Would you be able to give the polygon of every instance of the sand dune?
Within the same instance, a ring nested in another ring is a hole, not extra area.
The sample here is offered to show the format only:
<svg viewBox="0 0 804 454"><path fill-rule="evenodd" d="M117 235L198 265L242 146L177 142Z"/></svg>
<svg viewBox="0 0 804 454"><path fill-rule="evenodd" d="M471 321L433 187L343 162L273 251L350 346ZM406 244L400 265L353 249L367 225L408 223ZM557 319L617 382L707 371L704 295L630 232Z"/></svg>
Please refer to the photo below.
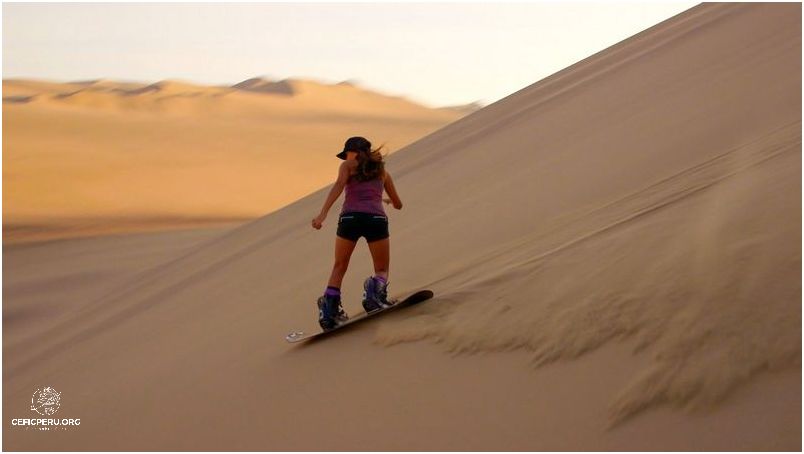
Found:
<svg viewBox="0 0 804 454"><path fill-rule="evenodd" d="M37 336L65 319L70 319L81 305L98 297L124 283L142 272L222 233L220 229L193 229L192 230L104 236L96 238L86 238L11 245L4 245L3 256L4 261L3 314L5 328L3 342L10 344Z"/></svg>
<svg viewBox="0 0 804 454"><path fill-rule="evenodd" d="M291 83L287 81L272 81L259 78L252 78L234 85L233 88L260 93L282 94L292 96L296 91Z"/></svg>
<svg viewBox="0 0 804 454"><path fill-rule="evenodd" d="M8 80L3 82L4 148L4 232L6 241L28 241L95 234L240 223L262 216L325 185L333 178L331 164L347 136L361 134L388 145L388 153L468 113L474 109L433 109L402 98L376 93L352 84L325 84L312 80L290 79L274 82L255 78L230 87L197 85L178 80L165 80L150 84L101 80L64 83L29 80Z"/></svg>
<svg viewBox="0 0 804 454"><path fill-rule="evenodd" d="M4 427L4 449L393 450L435 449L564 450L801 450L801 4L708 3L697 6L428 135L389 157L388 162L405 209L389 212L392 240L390 290L395 295L425 287L436 291L434 300L308 345L288 346L281 339L288 330L315 327L314 299L323 291L330 270L336 211L318 232L309 226L330 188L324 188L275 212L188 248L79 304L57 324L39 330L47 315L31 316L10 329L32 333L4 343L4 415L24 418L34 389L48 384L64 394L63 417L83 417L81 428L46 436ZM342 287L346 312L358 312L362 279L372 271L366 246L360 243Z"/></svg>

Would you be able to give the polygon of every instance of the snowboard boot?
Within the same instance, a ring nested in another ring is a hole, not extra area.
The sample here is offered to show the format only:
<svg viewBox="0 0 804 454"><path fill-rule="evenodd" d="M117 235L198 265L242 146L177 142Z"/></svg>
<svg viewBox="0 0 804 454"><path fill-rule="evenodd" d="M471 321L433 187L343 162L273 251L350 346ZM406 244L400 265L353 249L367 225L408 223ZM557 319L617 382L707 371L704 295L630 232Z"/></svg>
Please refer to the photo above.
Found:
<svg viewBox="0 0 804 454"><path fill-rule="evenodd" d="M370 313L393 306L393 304L387 300L387 292L388 282L384 283L384 284L373 276L366 278L364 285L364 291L362 304L367 314Z"/></svg>
<svg viewBox="0 0 804 454"><path fill-rule="evenodd" d="M342 308L340 296L328 295L323 295L318 299L317 303L319 311L319 323L322 329L329 330L334 328L348 320L348 316Z"/></svg>

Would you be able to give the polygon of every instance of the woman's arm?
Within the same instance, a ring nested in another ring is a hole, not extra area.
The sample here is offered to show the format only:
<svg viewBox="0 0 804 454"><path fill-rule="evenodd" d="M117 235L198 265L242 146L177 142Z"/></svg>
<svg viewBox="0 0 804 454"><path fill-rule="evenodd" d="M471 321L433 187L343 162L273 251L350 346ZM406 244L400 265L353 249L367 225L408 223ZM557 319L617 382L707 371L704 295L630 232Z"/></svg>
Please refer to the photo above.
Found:
<svg viewBox="0 0 804 454"><path fill-rule="evenodd" d="M398 194L394 185L393 180L390 174L386 170L386 175L384 185L386 191L390 197L390 201L393 203L393 207L397 209L401 209L403 204Z"/></svg>
<svg viewBox="0 0 804 454"><path fill-rule="evenodd" d="M332 188L323 206L319 215L312 222L313 228L320 229L322 223L326 217L330 208L338 198L342 192L349 178L350 172L348 161L343 161L340 166L337 179Z"/></svg>

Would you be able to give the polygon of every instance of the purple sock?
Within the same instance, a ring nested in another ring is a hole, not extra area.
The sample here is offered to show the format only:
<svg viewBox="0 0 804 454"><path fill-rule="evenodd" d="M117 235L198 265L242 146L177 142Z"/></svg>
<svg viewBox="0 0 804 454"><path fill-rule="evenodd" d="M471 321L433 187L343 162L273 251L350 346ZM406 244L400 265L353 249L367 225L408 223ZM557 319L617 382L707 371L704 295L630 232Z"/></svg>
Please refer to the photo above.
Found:
<svg viewBox="0 0 804 454"><path fill-rule="evenodd" d="M374 275L375 279L379 281L383 284L387 283L386 282L386 278L383 277L378 275Z"/></svg>
<svg viewBox="0 0 804 454"><path fill-rule="evenodd" d="M340 296L340 288L331 286L328 286L325 292L325 295L330 296Z"/></svg>

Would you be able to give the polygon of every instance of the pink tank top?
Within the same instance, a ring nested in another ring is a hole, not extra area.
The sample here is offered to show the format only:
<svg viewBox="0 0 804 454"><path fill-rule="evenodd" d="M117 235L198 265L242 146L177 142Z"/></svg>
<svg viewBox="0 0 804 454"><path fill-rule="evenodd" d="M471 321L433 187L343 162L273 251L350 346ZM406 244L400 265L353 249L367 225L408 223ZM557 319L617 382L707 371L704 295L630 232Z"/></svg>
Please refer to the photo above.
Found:
<svg viewBox="0 0 804 454"><path fill-rule="evenodd" d="M383 178L378 178L367 181L360 181L352 176L348 181L345 187L345 199L342 207L341 214L348 212L361 212L382 215L386 215L382 205L383 183Z"/></svg>

